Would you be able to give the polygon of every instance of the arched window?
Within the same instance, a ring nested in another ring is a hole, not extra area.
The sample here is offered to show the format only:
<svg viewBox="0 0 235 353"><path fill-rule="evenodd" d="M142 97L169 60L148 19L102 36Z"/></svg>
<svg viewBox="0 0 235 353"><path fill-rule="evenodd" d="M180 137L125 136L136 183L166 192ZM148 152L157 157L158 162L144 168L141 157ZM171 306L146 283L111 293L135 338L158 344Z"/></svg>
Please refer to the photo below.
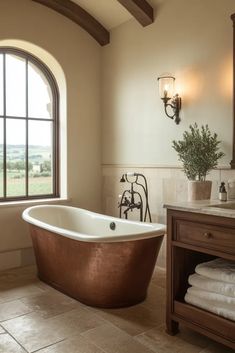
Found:
<svg viewBox="0 0 235 353"><path fill-rule="evenodd" d="M56 82L52 74L45 64L35 57L24 51L11 48L0 48L0 201L9 201L13 200L58 197L59 196L58 153L58 91Z"/></svg>

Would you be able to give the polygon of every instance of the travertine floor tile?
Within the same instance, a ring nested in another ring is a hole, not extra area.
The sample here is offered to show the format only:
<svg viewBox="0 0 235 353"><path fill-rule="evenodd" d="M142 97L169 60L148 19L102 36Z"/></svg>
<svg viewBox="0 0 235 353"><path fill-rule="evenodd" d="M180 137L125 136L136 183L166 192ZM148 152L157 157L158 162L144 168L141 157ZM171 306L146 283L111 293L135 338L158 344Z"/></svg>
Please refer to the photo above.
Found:
<svg viewBox="0 0 235 353"><path fill-rule="evenodd" d="M59 292L52 293L48 292L35 296L27 297L20 300L29 307L32 311L36 311L40 315L45 318L47 318L64 313L77 308L83 305L77 301Z"/></svg>
<svg viewBox="0 0 235 353"><path fill-rule="evenodd" d="M7 284L3 282L0 285L0 303L11 301L18 299L35 295L43 294L45 291L38 286L37 287L37 282L35 283L21 282L17 283L9 283Z"/></svg>
<svg viewBox="0 0 235 353"><path fill-rule="evenodd" d="M36 277L35 267L28 267L16 269L0 272L0 303L11 301L25 297L44 293L46 291L42 288L40 288L40 281Z"/></svg>
<svg viewBox="0 0 235 353"><path fill-rule="evenodd" d="M161 335L161 330L159 333L159 330L155 329L154 331L150 331L140 335L136 336L135 339L151 350L156 353L173 353L172 350L173 346L174 348L174 353L176 353L175 346L175 337L169 336L170 337L165 337Z"/></svg>
<svg viewBox="0 0 235 353"><path fill-rule="evenodd" d="M151 351L133 338L125 332L110 324L107 324L91 330L83 334L81 334L103 350L108 353L151 353Z"/></svg>
<svg viewBox="0 0 235 353"><path fill-rule="evenodd" d="M214 342L209 338L198 333L182 325L181 324L179 333L175 336L179 339L190 344L202 347L204 348ZM162 328L165 330L165 327Z"/></svg>
<svg viewBox="0 0 235 353"><path fill-rule="evenodd" d="M162 327L155 328L147 332L136 337L138 341L156 353L199 353L204 348L208 346L211 341L204 337L200 335L195 334L194 340L193 338L191 342L187 338L187 333L181 333L181 336L177 335L175 336L170 336L165 333L165 326L160 326Z"/></svg>
<svg viewBox="0 0 235 353"><path fill-rule="evenodd" d="M0 272L0 320L7 320L0 323L0 353L22 353L38 351L40 353L176 353L230 353L234 351L219 344L184 327L180 327L180 333L173 337L165 334L165 299L166 295L165 284L165 271L161 269L156 270L150 285L147 298L143 303L129 308L117 309L100 309L88 307L64 295L36 278L34 267L30 267ZM4 326L9 333L5 331Z"/></svg>
<svg viewBox="0 0 235 353"><path fill-rule="evenodd" d="M159 286L160 287L165 288L166 286L166 271L163 269L159 267L156 267L154 272L153 275L152 280L151 282Z"/></svg>
<svg viewBox="0 0 235 353"><path fill-rule="evenodd" d="M132 338L132 339L123 346L122 346L115 351L111 349L110 353L120 353L153 353L152 350L151 350L143 345L139 342Z"/></svg>
<svg viewBox="0 0 235 353"><path fill-rule="evenodd" d="M155 310L156 316L162 315L161 316L163 320L165 320L165 316L166 298L166 289L156 285L155 283L151 283L148 290L148 294L146 299L142 304L142 305L147 307L152 310Z"/></svg>
<svg viewBox="0 0 235 353"><path fill-rule="evenodd" d="M4 322L2 326L24 346L29 352L32 352L58 342L72 335L81 333L103 324L103 320L87 310L82 308L80 308L48 319L41 318L37 312Z"/></svg>
<svg viewBox="0 0 235 353"><path fill-rule="evenodd" d="M213 343L208 347L199 352L202 353L234 353L234 350L226 347L224 345L216 344L218 343Z"/></svg>
<svg viewBox="0 0 235 353"><path fill-rule="evenodd" d="M80 335L78 336L73 336L70 338L58 343L46 348L39 351L37 352L40 353L104 353L104 351L99 348L92 343L87 339L85 338Z"/></svg>
<svg viewBox="0 0 235 353"><path fill-rule="evenodd" d="M141 304L127 308L115 309L101 309L96 311L98 315L126 332L132 336L137 335L163 323L165 316L164 311L160 307L158 311L152 310L144 305Z"/></svg>
<svg viewBox="0 0 235 353"><path fill-rule="evenodd" d="M7 334L1 334L0 337L0 353L26 353L26 352L11 336Z"/></svg>
<svg viewBox="0 0 235 353"><path fill-rule="evenodd" d="M37 271L35 266L26 266L28 267L24 267L13 269L7 270L0 272L0 283L4 283L7 284L11 283L22 282L31 280L35 281L36 277L36 273Z"/></svg>
<svg viewBox="0 0 235 353"><path fill-rule="evenodd" d="M51 294L54 295L52 294L62 293L58 291L58 290L51 286L47 284L46 283L39 280L37 280L36 286L44 292L42 293L46 293L46 292Z"/></svg>
<svg viewBox="0 0 235 353"><path fill-rule="evenodd" d="M32 310L26 305L19 300L15 300L15 301L8 302L0 304L0 322L14 318L15 318L22 315L30 313Z"/></svg>

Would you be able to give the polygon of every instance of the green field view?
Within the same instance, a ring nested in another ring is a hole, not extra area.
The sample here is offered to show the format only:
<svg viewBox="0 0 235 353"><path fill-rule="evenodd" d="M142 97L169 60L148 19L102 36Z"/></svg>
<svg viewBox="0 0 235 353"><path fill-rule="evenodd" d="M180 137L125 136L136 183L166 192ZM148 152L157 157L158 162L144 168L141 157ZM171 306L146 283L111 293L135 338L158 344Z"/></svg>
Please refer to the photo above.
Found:
<svg viewBox="0 0 235 353"><path fill-rule="evenodd" d="M29 146L29 196L37 195L50 194L53 192L52 188L51 165L51 149L46 146ZM25 146L17 145L7 146L7 197L25 196ZM3 157L2 146L0 146L0 197L3 197Z"/></svg>
<svg viewBox="0 0 235 353"><path fill-rule="evenodd" d="M52 186L51 177L38 177L32 178L33 177L29 178L29 194L30 196L35 195L51 194L52 192ZM23 177L15 179L13 177L15 173L8 173L7 184L7 196L11 197L14 196L24 196L25 194L25 177L21 176ZM4 196L3 195L3 173L0 173L0 197Z"/></svg>

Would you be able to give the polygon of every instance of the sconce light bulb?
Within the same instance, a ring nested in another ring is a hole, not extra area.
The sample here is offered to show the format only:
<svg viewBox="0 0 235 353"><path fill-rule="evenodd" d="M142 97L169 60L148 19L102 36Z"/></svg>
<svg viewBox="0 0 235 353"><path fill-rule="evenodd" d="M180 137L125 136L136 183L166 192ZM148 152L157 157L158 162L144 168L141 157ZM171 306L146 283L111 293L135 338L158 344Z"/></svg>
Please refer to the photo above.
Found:
<svg viewBox="0 0 235 353"><path fill-rule="evenodd" d="M158 76L158 81L160 98L161 98L164 104L165 113L169 118L174 119L175 123L179 125L180 119L179 115L181 108L181 99L179 95L175 93L175 77L170 75L163 75L159 77ZM171 115L168 111L168 108L170 108L174 111Z"/></svg>

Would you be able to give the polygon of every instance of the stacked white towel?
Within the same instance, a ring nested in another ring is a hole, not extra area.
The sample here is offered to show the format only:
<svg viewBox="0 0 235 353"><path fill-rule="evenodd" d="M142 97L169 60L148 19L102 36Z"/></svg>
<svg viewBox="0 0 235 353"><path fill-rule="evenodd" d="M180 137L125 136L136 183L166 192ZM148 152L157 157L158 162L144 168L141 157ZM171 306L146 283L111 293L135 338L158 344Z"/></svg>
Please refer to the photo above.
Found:
<svg viewBox="0 0 235 353"><path fill-rule="evenodd" d="M189 276L188 282L192 287L188 288L185 298L186 302L231 320L235 321L235 262L219 258L214 260L197 265L195 269L195 273Z"/></svg>

